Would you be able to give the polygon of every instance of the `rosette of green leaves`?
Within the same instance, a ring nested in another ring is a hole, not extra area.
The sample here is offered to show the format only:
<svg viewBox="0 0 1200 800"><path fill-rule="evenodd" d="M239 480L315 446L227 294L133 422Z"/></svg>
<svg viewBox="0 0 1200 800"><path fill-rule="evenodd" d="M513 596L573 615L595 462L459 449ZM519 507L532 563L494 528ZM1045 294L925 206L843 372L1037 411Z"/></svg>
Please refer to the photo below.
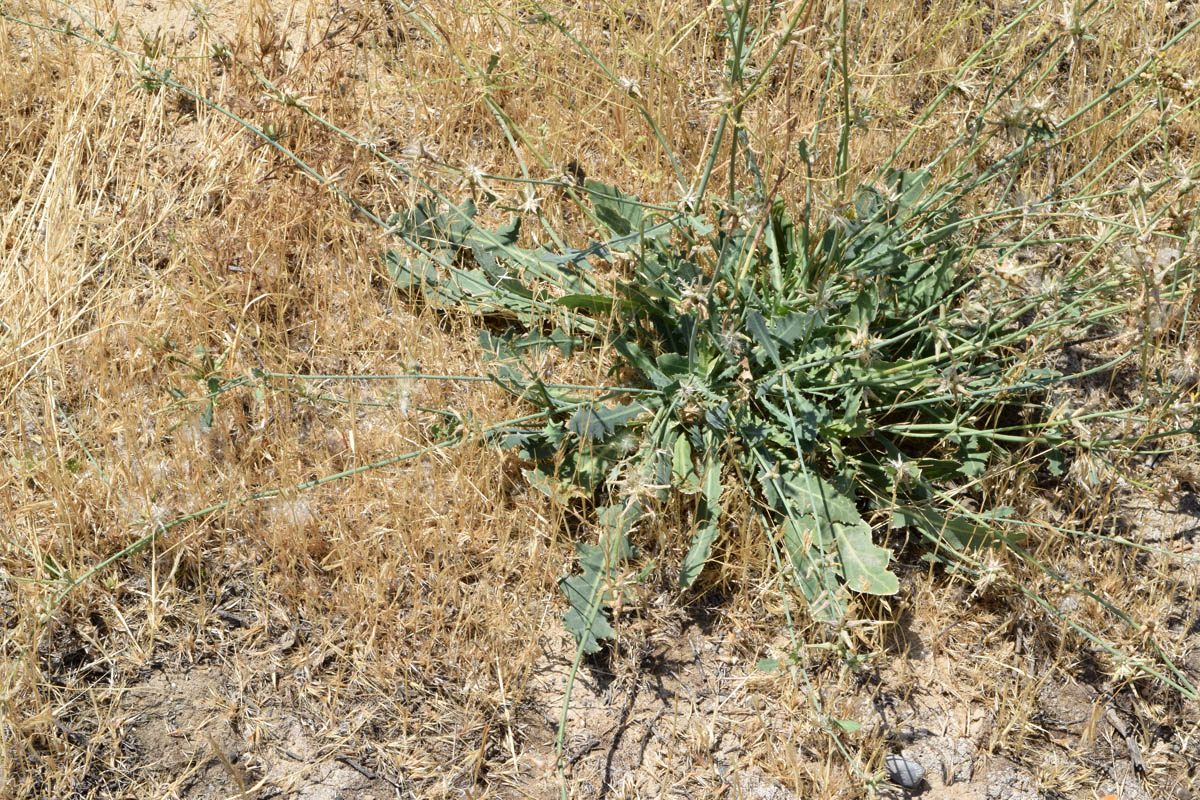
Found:
<svg viewBox="0 0 1200 800"><path fill-rule="evenodd" d="M977 320L956 309L968 280L960 266L970 252L957 214L924 202L929 176L923 172L888 172L877 186L859 188L851 216L813 237L778 205L757 224L722 214L715 228L696 216L651 214L637 199L594 180L585 186L608 241L564 254L516 249L516 225L486 234L419 205L404 231L436 255L433 261L391 259L397 283L422 291L433 304L467 308L511 321L480 333L498 383L545 412L545 425L505 430L495 440L527 461L531 483L553 497L576 496L622 512L623 524L605 526L600 550L581 552L585 575L562 581L571 606L565 622L589 653L610 633L606 615L624 563L634 551L627 537L643 509L676 493L695 498L696 528L680 570L680 584L690 586L702 572L720 530L728 481L744 480L766 529L780 533L796 584L818 621L840 622L852 592L889 595L899 589L887 549L874 541L891 526L918 530L944 555L996 540L992 525L951 513L940 485L977 477L987 468L998 440L989 434L1016 392L1030 393L1054 375L1031 379L1014 333L1017 313ZM529 362L531 354L552 346L567 354L609 347L636 382L602 393L546 384ZM596 261L627 261L627 277L602 288L594 275Z"/></svg>

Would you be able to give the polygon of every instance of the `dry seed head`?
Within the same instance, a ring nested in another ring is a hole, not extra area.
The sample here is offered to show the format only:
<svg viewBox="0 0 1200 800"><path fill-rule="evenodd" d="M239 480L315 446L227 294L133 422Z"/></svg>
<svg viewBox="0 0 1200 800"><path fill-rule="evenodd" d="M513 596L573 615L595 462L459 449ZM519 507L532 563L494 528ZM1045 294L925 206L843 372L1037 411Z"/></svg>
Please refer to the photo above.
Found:
<svg viewBox="0 0 1200 800"><path fill-rule="evenodd" d="M471 164L463 168L461 180L466 185L475 188L480 188L487 191L487 186L484 179L485 175L484 170L478 166Z"/></svg>
<svg viewBox="0 0 1200 800"><path fill-rule="evenodd" d="M619 496L640 502L645 512L650 516L654 515L655 503L651 502L659 492L670 489L669 485L662 485L655 483L648 465L627 460L620 463L615 469L615 478L611 481L619 490ZM633 453L638 447L637 437L632 434L624 434L623 439L618 441L618 446L627 454Z"/></svg>
<svg viewBox="0 0 1200 800"><path fill-rule="evenodd" d="M998 120L993 124L1011 139L1020 139L1028 129L1037 126L1052 128L1057 127L1047 111L1047 103L1043 101L1035 101L1027 98L1017 100L1009 105L1001 114Z"/></svg>
<svg viewBox="0 0 1200 800"><path fill-rule="evenodd" d="M722 330L720 336L720 342L724 350L736 358L740 357L744 353L746 342L749 341L747 336L735 328L730 327Z"/></svg>
<svg viewBox="0 0 1200 800"><path fill-rule="evenodd" d="M315 514L310 503L306 499L297 497L280 498L268 506L268 514L273 520L286 526L305 527L315 520Z"/></svg>
<svg viewBox="0 0 1200 800"><path fill-rule="evenodd" d="M859 351L858 359L864 364L870 363L871 358L871 351L878 338L871 335L870 330L870 326L868 322L862 322L856 329L851 338L849 343L852 350Z"/></svg>
<svg viewBox="0 0 1200 800"><path fill-rule="evenodd" d="M699 106L717 106L724 108L733 104L737 95L735 87L730 83L728 79L723 79L720 83L720 91L710 97L699 100Z"/></svg>
<svg viewBox="0 0 1200 800"><path fill-rule="evenodd" d="M834 30L829 30L822 38L819 45L819 51L823 53L826 61L836 61L841 50L841 42L840 35Z"/></svg>
<svg viewBox="0 0 1200 800"><path fill-rule="evenodd" d="M956 398L965 386L962 374L957 366L951 365L942 371L939 376L938 383L939 390L949 394Z"/></svg>
<svg viewBox="0 0 1200 800"><path fill-rule="evenodd" d="M775 33L774 38L780 43L776 46L786 46L790 45L795 46L803 44L805 35L816 29L811 25L802 29L793 30L786 40L784 39L785 31L780 30Z"/></svg>
<svg viewBox="0 0 1200 800"><path fill-rule="evenodd" d="M586 174L584 170L576 160L572 159L568 163L558 180L565 186L574 187L580 187L584 185L586 181Z"/></svg>
<svg viewBox="0 0 1200 800"><path fill-rule="evenodd" d="M978 77L978 73L974 71L957 75L958 71L956 67L957 61L952 51L948 50L939 56L939 68L952 75L951 79L948 84L951 90L969 99L974 99L984 81Z"/></svg>
<svg viewBox="0 0 1200 800"><path fill-rule="evenodd" d="M678 286L681 298L673 303L676 312L683 315L695 310L703 317L707 314L706 302L707 298L705 290L699 281Z"/></svg>
<svg viewBox="0 0 1200 800"><path fill-rule="evenodd" d="M1127 190L1130 195L1137 201L1143 201L1149 197L1152 192L1149 184L1143 180L1142 176L1138 175L1129 184Z"/></svg>
<svg viewBox="0 0 1200 800"><path fill-rule="evenodd" d="M144 512L139 514L135 512L132 515L136 526L147 533L164 531L166 525L173 517L171 509L157 502L147 502Z"/></svg>
<svg viewBox="0 0 1200 800"><path fill-rule="evenodd" d="M897 484L902 486L907 485L913 480L920 477L921 471L914 461L907 460L901 455L897 455L892 459L888 460L886 464L888 471L892 473Z"/></svg>
<svg viewBox="0 0 1200 800"><path fill-rule="evenodd" d="M1117 661L1116 667L1113 673L1113 679L1118 684L1124 684L1147 675L1148 662L1145 658L1127 656L1122 653L1117 653L1114 657Z"/></svg>
<svg viewBox="0 0 1200 800"><path fill-rule="evenodd" d="M415 161L435 161L436 157L431 151L427 149L423 141L419 139L415 139L407 144L403 149L403 155L410 160Z"/></svg>
<svg viewBox="0 0 1200 800"><path fill-rule="evenodd" d="M364 147L373 152L390 144L392 140L389 134L385 131L384 127L373 121L367 123L366 131L361 138Z"/></svg>
<svg viewBox="0 0 1200 800"><path fill-rule="evenodd" d="M1090 34L1083 16L1083 8L1080 0L1066 0L1063 5L1063 10L1059 17L1059 22L1072 39L1072 47L1078 47L1084 38Z"/></svg>
<svg viewBox="0 0 1200 800"><path fill-rule="evenodd" d="M1005 577L1005 567L993 550L988 550L983 560L969 599L973 600L984 594L991 588L1001 583Z"/></svg>
<svg viewBox="0 0 1200 800"><path fill-rule="evenodd" d="M964 302L961 308L961 314L964 321L971 325L980 324L991 318L993 307L988 303L982 302L975 299ZM994 277L989 275L985 280L985 287L990 281L994 281Z"/></svg>

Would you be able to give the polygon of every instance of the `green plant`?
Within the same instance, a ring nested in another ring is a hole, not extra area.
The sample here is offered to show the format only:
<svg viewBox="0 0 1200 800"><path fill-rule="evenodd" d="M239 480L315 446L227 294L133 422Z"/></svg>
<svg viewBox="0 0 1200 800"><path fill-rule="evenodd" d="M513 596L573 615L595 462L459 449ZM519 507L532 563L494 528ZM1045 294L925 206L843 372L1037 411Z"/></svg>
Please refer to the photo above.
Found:
<svg viewBox="0 0 1200 800"><path fill-rule="evenodd" d="M1081 122L1099 99L1056 122L1034 98L1038 84L1068 57L1092 8L1074 10L1069 29L1029 61L1030 88L990 85L976 119L923 170L894 170L905 141L872 180L854 189L845 186L853 129L847 9L844 3L826 86L835 87L842 116L835 159L838 191L826 215L814 214L811 184L801 215L773 200L744 137L741 114L808 10L805 4L786 20L778 47L764 46L766 23L745 3L725 7L730 95L699 186L674 214L593 180L584 187L602 244L554 253L518 249L518 220L491 234L473 225L474 206L426 202L393 225L412 248L387 255L397 286L421 291L436 306L511 320L509 329L482 331L481 344L496 361L494 379L547 415L539 428L511 428L494 439L527 459L529 480L552 496L573 497L634 515L675 493L694 498L696 530L679 573L684 587L697 580L719 532L724 500L735 484L750 495L765 531L780 534L796 582L817 620L841 622L851 592L891 594L897 586L886 547L889 532L916 532L926 543L929 557L975 574L979 547L1009 545L1022 554L1021 522L1007 506L973 510L987 478L1007 472L1062 474L1072 452L1124 451L1180 432L1140 405L1083 417L1048 408L1055 387L1087 377L1056 372L1048 356L1073 341L1109 334L1104 322L1128 311L1129 279L1094 268L1091 259L1103 243L1130 228L1105 218L1098 241L1041 288L1015 285L1006 263L1017 254L1083 241L1054 235L1052 226L1095 201L1077 175L1066 176L1055 191L1031 205L1039 223L1029 227L1003 199L1025 170L1085 131ZM611 372L619 380L584 390L547 387L531 364L533 352L551 346L568 356L586 350L615 357ZM607 599L583 595L569 577L567 626L587 653L607 631ZM705 216L703 197L729 122L738 134L728 138L729 196ZM630 549L622 529L601 525L606 579L616 578ZM986 46L966 60L920 119L961 86L967 69L985 56ZM975 156L1004 141L1006 154L982 170L972 167ZM1132 436L1103 432L1104 419L1137 420ZM624 276L601 286L600 265L621 264ZM1093 372L1110 370L1134 351L1118 352ZM810 145L802 140L798 150L811 178ZM969 217L964 208L982 203L992 209ZM1139 80L1139 69L1111 89ZM595 59L562 25L557 28Z"/></svg>
<svg viewBox="0 0 1200 800"><path fill-rule="evenodd" d="M969 575L987 576L974 551L1004 545L1026 559L1019 516L1006 506L974 509L989 478L1039 470L1060 474L1075 453L1130 452L1197 427L1174 425L1150 403L1073 416L1048 406L1057 387L1086 376L1055 371L1048 356L1071 342L1107 336L1105 321L1129 312L1139 278L1093 267L1092 258L1113 238L1150 231L1169 210L1147 211L1146 201L1170 183L1137 184L1138 224L1104 215L1093 188L1156 132L1119 149L1141 110L1086 165L1031 202L1009 200L1029 170L1096 125L1087 116L1124 90L1139 86L1122 111L1172 86L1158 54L1057 121L1038 100L1040 88L1084 41L1092 6L1075 9L1062 34L1040 47L1009 83L988 85L968 124L923 168L901 170L907 138L871 179L853 186L851 135L863 122L851 93L852 28L844 2L829 52L824 96L835 98L839 121L828 198L814 198L819 129L793 148L806 168L805 204L788 208L766 184L742 121L745 109L785 57L810 7L804 3L787 19L737 3L723 6L728 88L698 185L690 186L647 105L553 15L539 7L539 22L554 26L631 97L661 145L685 197L674 210L645 203L601 182L559 182L591 218L603 241L578 248L520 248L520 219L492 232L475 223L476 207L435 194L385 223L405 244L386 256L395 284L442 308L491 320L479 341L495 361L491 379L533 405L536 428L512 420L486 429L489 440L526 458L530 481L555 497L578 497L596 509L601 543L579 546L583 574L561 581L569 602L567 624L585 653L613 634L608 614L627 596L634 524L653 506L682 495L695 507L696 531L681 564L680 584L693 585L709 558L731 493L744 492L772 542L781 541L791 577L817 620L841 622L854 592L887 595L898 588L890 563L894 532L915 532L927 543L927 555ZM588 387L547 384L531 363L533 353L553 346L568 357L588 350L611 363L613 381ZM143 62L138 74L152 86L180 91L242 125L375 222L383 222L281 144L276 124L255 127ZM977 92L966 73L1043 3L1033 3L992 33L989 43L968 57L915 121L913 134L949 94ZM1037 287L1009 274L1007 262L1018 254L1072 244L1072 257ZM270 98L402 169L386 155L328 122L257 73ZM192 377L208 390L201 400L208 421L215 395L226 387L214 365L201 365ZM483 98L510 142L530 142L486 91ZM710 176L727 147L727 196L707 197ZM1098 235L1062 236L1052 225L1081 216ZM463 75L490 87L495 58L483 71L456 53ZM1102 373L1138 351L1131 345L1090 370ZM441 32L416 9L403 9L435 41ZM1165 304L1189 290L1183 279L1156 296ZM464 440L452 416L450 420L441 448ZM1197 26L1193 21L1159 48L1165 52ZM1172 235L1181 240L1195 229L1172 221ZM1198 100L1187 98L1171 115L1190 113ZM1106 419L1132 427L1106 431ZM600 266L620 268L612 280Z"/></svg>
<svg viewBox="0 0 1200 800"><path fill-rule="evenodd" d="M1095 102L1057 123L1014 82L989 94L977 120L924 169L895 170L903 143L871 181L845 188L851 129L845 16L829 73L840 77L843 118L837 147L838 191L827 214L815 214L813 197L795 214L769 192L740 127L742 107L763 77L745 81L745 60L756 45L747 3L727 10L732 96L697 191L672 212L594 180L581 187L601 241L579 249L530 250L519 247L519 219L494 232L474 224L475 206L426 200L389 223L410 247L386 254L394 282L436 306L492 319L479 342L494 361L493 380L540 411L539 427L509 426L491 439L526 460L528 480L550 496L594 503L601 522L601 546L580 546L584 574L559 583L570 604L564 621L585 653L613 634L608 619L625 562L632 554L630 523L674 494L692 498L696 527L678 576L684 588L696 582L720 533L726 497L736 488L746 493L763 529L782 542L792 577L817 621L844 623L853 593L892 595L899 586L890 565L892 532L916 533L928 557L968 574L985 576L976 551L1006 545L1026 559L1021 522L1010 506L976 508L990 477L1038 472L1061 476L1072 452L1123 452L1183 432L1140 404L1081 417L1049 408L1056 387L1087 377L1054 370L1050 355L1075 342L1111 334L1105 322L1129 311L1130 278L1095 268L1090 259L1101 245L1129 227L1106 219L1098 242L1036 289L1007 273L1014 255L1085 240L1053 235L1053 222L1092 200L1087 189L1059 198L1059 189L1031 205L1040 219L1031 227L1006 204L979 198L1005 196L1022 172L1079 133L1069 129ZM610 358L612 382L583 388L546 385L531 362L546 348ZM729 141L730 195L705 214L701 202L729 121L737 132ZM1003 141L1006 154L982 170L971 167L974 155ZM1027 67L1051 69L1066 54L1047 48ZM1115 435L1103 429L1107 419L1134 423L1137 432ZM1130 347L1089 372L1108 372L1136 351ZM952 155L957 161L937 183L931 176ZM808 141L800 142L799 155L812 175ZM601 279L601 268L621 266L616 280ZM952 79L925 115L959 84ZM993 209L969 215L981 202Z"/></svg>
<svg viewBox="0 0 1200 800"><path fill-rule="evenodd" d="M948 189L930 190L928 172L888 172L879 185L859 187L852 217L817 234L795 224L780 203L761 217L720 213L713 228L698 216L649 213L637 199L594 181L585 186L609 243L563 256L515 249L516 223L490 236L469 225L473 208L435 215L428 202L393 224L436 259L387 255L397 286L420 289L430 303L511 319L504 332L482 331L480 343L495 361L495 381L544 412L548 422L536 428L512 427L493 439L530 463L529 479L550 496L579 496L603 506L601 517L623 510L622 525L601 525L613 556L600 566L592 549L584 553L586 584L612 578L629 552L628 529L647 504L666 501L671 490L695 497L698 526L679 573L680 585L692 585L703 568L722 523L722 498L735 481L751 493L764 530L781 532L795 581L818 620L837 624L845 616L850 591L886 595L898 590L887 550L872 540L890 527L916 530L929 543L931 556L951 562L970 557L970 549L1003 541L1000 523L1012 510L965 511L950 484L968 485L1011 459L1014 448L1033 447L1035 460L1059 455L1070 442L1041 412L1037 398L1065 376L1040 365L1036 355L1118 309L1101 301L1108 284L1089 285L1078 271L1049 292L979 307L983 276L968 268L980 246L953 205L936 205ZM564 352L615 351L613 374L634 375L637 381L602 395L546 386L529 363L531 353L552 346ZM603 601L597 613L577 577L561 584L571 603L566 625L589 653L610 633ZM601 289L591 262L624 257L632 264L629 276ZM1030 312L1049 303L1057 310L1031 323Z"/></svg>

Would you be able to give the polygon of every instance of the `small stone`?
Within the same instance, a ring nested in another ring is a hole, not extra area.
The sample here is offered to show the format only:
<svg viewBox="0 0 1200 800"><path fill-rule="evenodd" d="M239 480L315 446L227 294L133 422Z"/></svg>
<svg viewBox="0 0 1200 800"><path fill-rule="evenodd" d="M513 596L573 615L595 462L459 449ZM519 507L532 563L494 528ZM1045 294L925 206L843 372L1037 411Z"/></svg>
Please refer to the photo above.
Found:
<svg viewBox="0 0 1200 800"><path fill-rule="evenodd" d="M925 769L917 762L894 754L885 756L885 767L890 779L899 786L909 790L915 790L921 785L926 773Z"/></svg>

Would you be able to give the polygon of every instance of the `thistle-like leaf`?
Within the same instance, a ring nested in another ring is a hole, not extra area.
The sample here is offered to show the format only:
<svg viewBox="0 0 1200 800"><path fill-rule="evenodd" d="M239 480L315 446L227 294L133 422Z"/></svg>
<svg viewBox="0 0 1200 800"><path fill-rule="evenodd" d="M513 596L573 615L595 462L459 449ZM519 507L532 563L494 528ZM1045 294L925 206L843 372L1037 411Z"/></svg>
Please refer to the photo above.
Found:
<svg viewBox="0 0 1200 800"><path fill-rule="evenodd" d="M584 653L591 654L600 650L600 640L612 638L616 635L609 618L609 608L616 599L613 587L617 586L621 567L628 560L637 555L627 535L642 512L639 506L628 506L608 506L598 511L598 520L602 529L598 546L578 542L576 548L583 576L565 577L559 581L559 588L566 596L570 607L564 616L564 624Z"/></svg>

